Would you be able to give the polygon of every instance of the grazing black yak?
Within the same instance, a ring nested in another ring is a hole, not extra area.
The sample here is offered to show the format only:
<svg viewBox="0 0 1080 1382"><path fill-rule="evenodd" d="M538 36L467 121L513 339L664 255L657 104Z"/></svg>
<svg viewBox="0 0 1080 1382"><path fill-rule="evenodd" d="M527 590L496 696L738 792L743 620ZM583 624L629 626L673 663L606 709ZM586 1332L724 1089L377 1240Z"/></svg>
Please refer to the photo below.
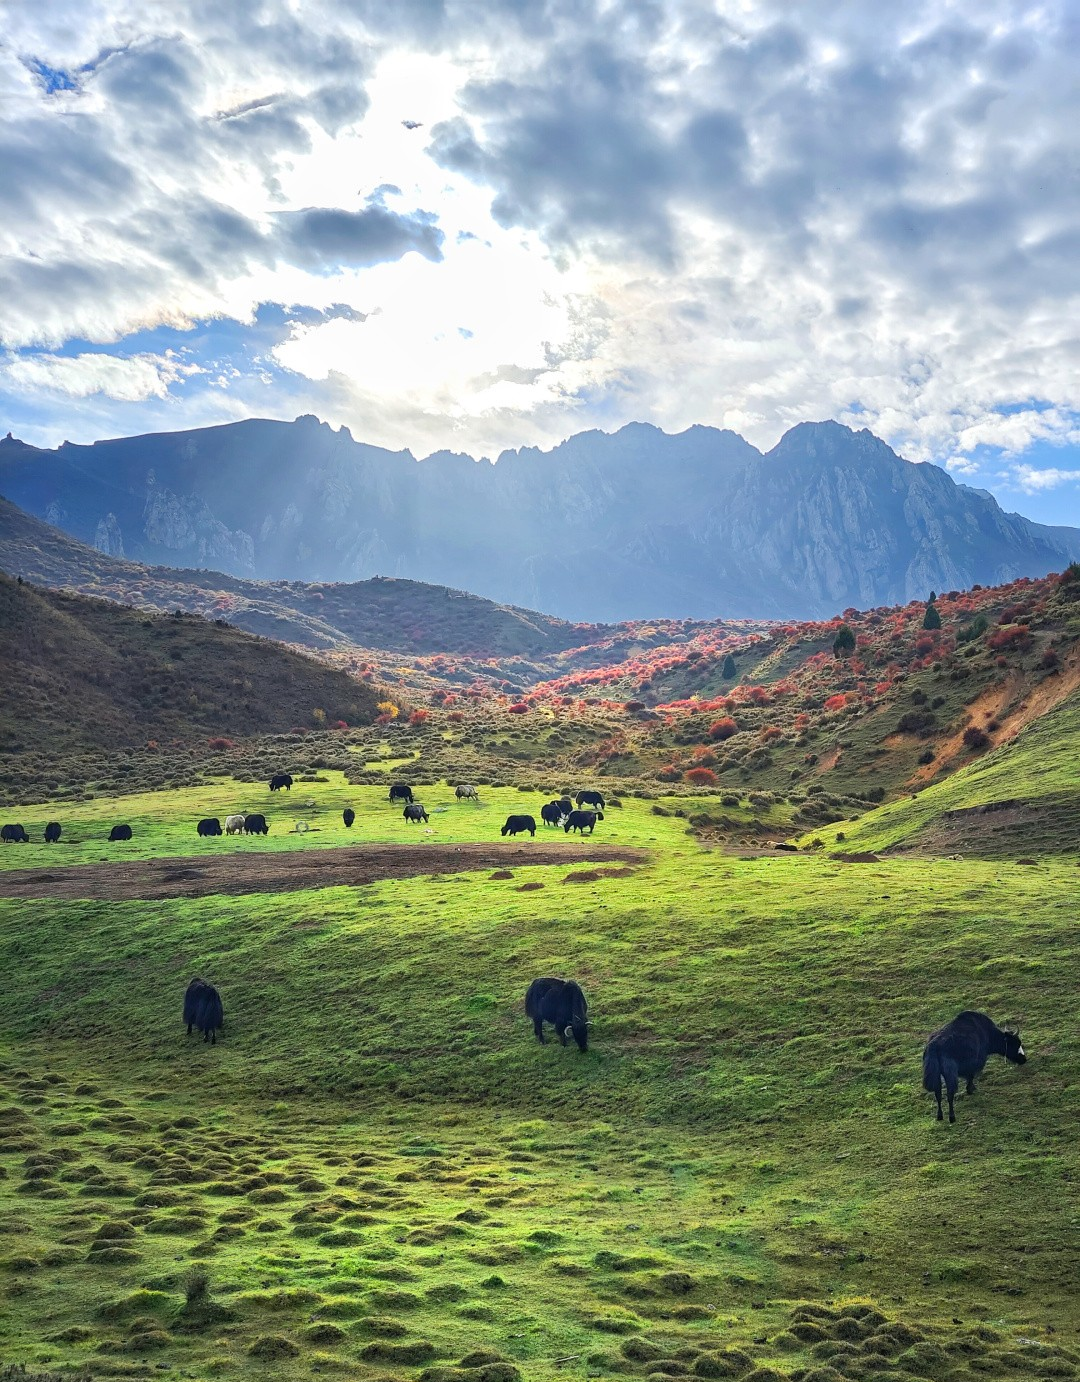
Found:
<svg viewBox="0 0 1080 1382"><path fill-rule="evenodd" d="M351 828L355 820L355 811L350 807L346 807L343 811L343 821L346 828Z"/></svg>
<svg viewBox="0 0 1080 1382"><path fill-rule="evenodd" d="M266 835L268 832L268 825L264 815L260 814L248 814L244 820L243 830L245 834L253 834Z"/></svg>
<svg viewBox="0 0 1080 1382"><path fill-rule="evenodd" d="M0 830L0 838L5 842L29 842L29 838L23 826L17 823L5 824Z"/></svg>
<svg viewBox="0 0 1080 1382"><path fill-rule="evenodd" d="M44 833L44 840L48 843L58 842L61 837L62 827L60 823L56 821L47 823Z"/></svg>
<svg viewBox="0 0 1080 1382"><path fill-rule="evenodd" d="M422 821L427 824L429 816L421 803L413 803L410 801L405 807L402 814L405 820L416 823Z"/></svg>
<svg viewBox="0 0 1080 1382"><path fill-rule="evenodd" d="M216 1031L223 1029L223 1004L215 987L199 978L195 978L189 984L185 992L183 1011L183 1021L187 1028L187 1035L191 1036L193 1027L203 1034L204 1042L216 1043Z"/></svg>
<svg viewBox="0 0 1080 1382"><path fill-rule="evenodd" d="M564 832L569 833L576 828L583 835L587 830L591 835L598 820L604 820L603 812L588 810L572 810L567 817L564 824Z"/></svg>
<svg viewBox="0 0 1080 1382"><path fill-rule="evenodd" d="M552 801L541 807L541 818L546 825L557 827L562 821L564 814L562 807L562 803L557 801Z"/></svg>
<svg viewBox="0 0 1080 1382"><path fill-rule="evenodd" d="M129 824L121 824L113 827L109 837L109 842L128 841L132 839L132 830Z"/></svg>
<svg viewBox="0 0 1080 1382"><path fill-rule="evenodd" d="M1021 1065L1027 1061L1019 1033L1000 1029L984 1014L972 1011L965 1011L930 1037L923 1054L923 1087L935 1096L938 1121L943 1119L941 1089L942 1080L947 1092L950 1124L955 1122L954 1101L960 1077L966 1081L966 1092L970 1095L976 1092L974 1080L982 1071L990 1054L1002 1054L1010 1063Z"/></svg>
<svg viewBox="0 0 1080 1382"><path fill-rule="evenodd" d="M274 774L269 783L269 790L273 792L281 789L290 790L293 782L292 777L286 773Z"/></svg>
<svg viewBox="0 0 1080 1382"><path fill-rule="evenodd" d="M402 783L395 783L390 786L389 793L389 801L393 803L399 800L410 804L414 801L413 791L409 785Z"/></svg>
<svg viewBox="0 0 1080 1382"><path fill-rule="evenodd" d="M214 837L221 836L222 832L220 821L218 818L204 818L198 822L197 828L197 832L200 837Z"/></svg>
<svg viewBox="0 0 1080 1382"><path fill-rule="evenodd" d="M535 819L531 815L517 814L512 814L507 819L501 830L501 835L504 837L508 835L512 837L527 831L531 837L535 837L536 827Z"/></svg>
<svg viewBox="0 0 1080 1382"><path fill-rule="evenodd" d="M567 1033L572 1034L581 1052L587 1050L588 1038L587 1005L583 991L575 981L552 977L534 979L526 993L525 1004L526 1015L533 1021L535 1034L540 1044L546 1044L542 1026L546 1022L555 1026L563 1046L567 1046Z"/></svg>
<svg viewBox="0 0 1080 1382"><path fill-rule="evenodd" d="M578 793L576 799L576 804L579 809L585 805L591 806L597 808L601 813L605 808L605 800L603 796L599 791L589 790L583 790Z"/></svg>

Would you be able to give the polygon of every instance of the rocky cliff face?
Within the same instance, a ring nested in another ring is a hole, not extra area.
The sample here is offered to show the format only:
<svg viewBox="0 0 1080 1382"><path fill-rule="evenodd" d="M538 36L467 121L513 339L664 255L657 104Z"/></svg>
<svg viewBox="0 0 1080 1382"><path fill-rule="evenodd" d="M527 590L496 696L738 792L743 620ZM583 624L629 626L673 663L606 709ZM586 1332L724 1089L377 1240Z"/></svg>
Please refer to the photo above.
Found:
<svg viewBox="0 0 1080 1382"><path fill-rule="evenodd" d="M506 453L494 464L444 452L418 463L410 454L368 447L310 417L291 423L260 421L40 451L10 439L0 442L0 493L101 550L140 561L213 568L264 579L360 580L380 573L455 586L501 601L546 609L570 619L612 620L663 615L690 617L820 617L851 606L902 602L929 592L1044 574L1080 556L1080 530L1045 527L1003 512L990 495L957 485L939 468L905 462L872 434L829 423L799 425L764 456L735 434L697 426L675 437L636 423L615 434L582 433L546 453L533 449Z"/></svg>

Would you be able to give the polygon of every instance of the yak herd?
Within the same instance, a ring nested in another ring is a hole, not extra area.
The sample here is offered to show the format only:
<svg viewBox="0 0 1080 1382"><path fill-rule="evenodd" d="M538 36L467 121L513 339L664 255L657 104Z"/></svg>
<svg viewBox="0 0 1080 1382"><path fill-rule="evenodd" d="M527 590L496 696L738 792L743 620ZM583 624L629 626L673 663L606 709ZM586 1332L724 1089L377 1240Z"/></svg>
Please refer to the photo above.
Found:
<svg viewBox="0 0 1080 1382"><path fill-rule="evenodd" d="M942 1089L947 1097L950 1124L956 1122L954 1104L961 1078L969 1095L976 1093L975 1080L993 1053L1021 1066L1028 1060L1019 1033L996 1026L985 1014L966 1010L930 1037L923 1052L923 1088L935 1097L937 1121L943 1120ZM564 1047L571 1036L582 1053L588 1049L588 1009L584 993L575 981L548 976L534 979L525 995L525 1010L540 1044L545 1043L544 1024L553 1026ZM597 822L604 820L605 797L597 791L583 790L573 800L564 795L541 806L540 817L545 826L591 834ZM189 1037L194 1029L202 1033L204 1041L213 1045L224 1024L223 1005L216 987L200 978L191 980L184 995L183 1018ZM429 815L408 784L399 782L390 785L389 802L403 802L403 819L410 823L428 823ZM269 827L264 814L237 813L226 816L224 834L267 835ZM503 838L526 833L535 838L537 820L530 814L510 814L501 830ZM0 827L0 842L29 843L29 835L20 823L8 823ZM196 824L199 837L220 837L223 832L219 818L204 818ZM476 786L460 784L454 789L457 800L480 803ZM293 778L287 773L277 773L269 780L270 791L291 790ZM113 825L108 839L112 842L132 840L130 824ZM60 822L51 821L44 828L45 843L58 843L63 832ZM357 817L349 806L341 813L345 828L351 828Z"/></svg>
<svg viewBox="0 0 1080 1382"><path fill-rule="evenodd" d="M576 806L566 795L541 807L540 815L546 826L563 826L565 833L592 834L597 821L603 821L605 801L601 792L584 789L576 795ZM195 827L200 838L211 838L226 835L268 835L269 827L265 815L260 813L232 813L225 818L224 829L219 818L202 818ZM412 787L405 783L393 783L389 790L389 802L404 802L403 819L411 824L428 823L430 818L423 804L416 801ZM532 815L511 814L499 833L504 837L526 833L535 838L536 822ZM21 823L9 823L0 827L0 841L7 843L30 843L30 837ZM108 837L110 842L130 841L133 837L132 827L126 823L113 826ZM290 790L294 779L287 773L273 774L269 782L269 791ZM460 784L454 789L458 801L470 800L479 804L479 792L472 784ZM45 843L55 843L61 839L62 825L51 821L44 829ZM357 814L350 806L341 813L345 827L352 828Z"/></svg>

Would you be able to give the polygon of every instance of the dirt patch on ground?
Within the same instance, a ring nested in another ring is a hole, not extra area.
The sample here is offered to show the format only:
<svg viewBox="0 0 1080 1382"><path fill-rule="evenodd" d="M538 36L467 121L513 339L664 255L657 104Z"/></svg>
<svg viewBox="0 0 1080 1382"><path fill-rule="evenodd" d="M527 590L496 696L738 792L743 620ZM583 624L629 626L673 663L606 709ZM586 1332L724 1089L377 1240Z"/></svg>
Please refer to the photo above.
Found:
<svg viewBox="0 0 1080 1382"><path fill-rule="evenodd" d="M1076 850L1076 822L1075 803L1071 800L1030 803L1009 799L948 811L919 830L914 837L886 850L887 855L917 854L950 858L974 857L997 858L1030 853L1059 853Z"/></svg>
<svg viewBox="0 0 1080 1382"><path fill-rule="evenodd" d="M518 867L586 862L642 863L648 856L642 849L591 846L582 854L570 855L566 848L537 845L463 844L459 846L376 844L341 848L246 855L231 854L212 859L173 858L72 866L61 873L43 874L38 869L14 870L0 874L0 897L81 900L151 900L284 892L340 885L363 885L382 880L433 874L457 874L511 864Z"/></svg>

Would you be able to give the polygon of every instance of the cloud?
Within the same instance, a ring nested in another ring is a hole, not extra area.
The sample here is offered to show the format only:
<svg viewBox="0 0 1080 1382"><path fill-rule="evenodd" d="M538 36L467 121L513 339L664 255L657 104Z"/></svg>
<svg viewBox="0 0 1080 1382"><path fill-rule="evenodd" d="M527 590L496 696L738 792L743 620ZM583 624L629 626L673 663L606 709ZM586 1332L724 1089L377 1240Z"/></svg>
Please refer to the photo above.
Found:
<svg viewBox="0 0 1080 1382"><path fill-rule="evenodd" d="M333 208L308 208L295 212L281 214L278 218L282 243L296 263L303 267L318 270L340 267L362 268L400 258L414 250L433 262L442 259L441 247L444 237L432 214L421 211L403 214L392 212L379 200L371 199L362 211L350 211Z"/></svg>
<svg viewBox="0 0 1080 1382"><path fill-rule="evenodd" d="M129 0L14 7L0 55L6 117L0 140L0 338L9 350L80 359L92 342L131 360L130 333L228 320L257 329L260 302L296 305L279 339L220 370L220 415L275 410L279 396L385 445L493 451L639 418L676 431L697 421L735 427L767 446L792 422L827 416L870 427L913 458L944 460L959 474L993 484L1035 445L1080 445L1080 216L1074 150L1080 95L1071 67L1080 31L1074 8L1052 0L916 0L905 6L692 0L372 0L267 1L257 6L178 0L165 12ZM120 396L110 424L70 391L67 413L38 428L127 430ZM204 393L158 375L182 400L182 417L208 417Z"/></svg>
<svg viewBox="0 0 1080 1382"><path fill-rule="evenodd" d="M48 391L71 398L84 398L99 395L122 402L133 402L166 397L170 384L202 372L199 366L170 356L141 355L124 358L101 353L85 353L68 357L46 354L0 361L0 379L11 390L30 392Z"/></svg>
<svg viewBox="0 0 1080 1382"><path fill-rule="evenodd" d="M1058 468L1037 468L1027 464L1019 464L1012 467L1006 477L1018 488L1029 494L1035 494L1046 490L1055 489L1063 485L1080 482L1080 472Z"/></svg>

